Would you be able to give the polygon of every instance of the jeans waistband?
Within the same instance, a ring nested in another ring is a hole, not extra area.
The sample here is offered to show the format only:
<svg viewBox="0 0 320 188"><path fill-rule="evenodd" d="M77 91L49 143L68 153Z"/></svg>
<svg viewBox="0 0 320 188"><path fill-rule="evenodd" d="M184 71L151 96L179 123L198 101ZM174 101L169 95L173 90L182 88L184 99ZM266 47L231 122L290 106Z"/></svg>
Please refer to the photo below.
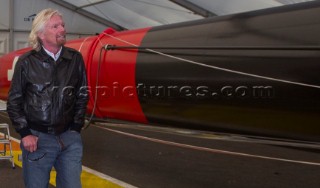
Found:
<svg viewBox="0 0 320 188"><path fill-rule="evenodd" d="M56 127L48 126L50 127L42 126L31 126L31 129L44 133L55 135L58 135L68 130L70 128L66 126L64 127Z"/></svg>

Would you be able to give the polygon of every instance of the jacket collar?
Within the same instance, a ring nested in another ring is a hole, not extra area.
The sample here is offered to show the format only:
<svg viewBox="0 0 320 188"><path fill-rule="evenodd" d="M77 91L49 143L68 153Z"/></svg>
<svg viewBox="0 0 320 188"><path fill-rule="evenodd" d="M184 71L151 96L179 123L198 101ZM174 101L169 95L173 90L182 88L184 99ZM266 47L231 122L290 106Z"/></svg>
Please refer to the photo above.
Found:
<svg viewBox="0 0 320 188"><path fill-rule="evenodd" d="M46 61L51 58L45 51L42 47L41 47L40 51L33 50L33 51L37 57L38 58L42 61ZM69 51L67 47L63 46L62 45L61 55L60 53L60 58L71 60L72 59L72 55L70 51Z"/></svg>
<svg viewBox="0 0 320 188"><path fill-rule="evenodd" d="M62 50L60 56L62 58L70 60L72 59L72 54L68 48L64 46L63 45Z"/></svg>
<svg viewBox="0 0 320 188"><path fill-rule="evenodd" d="M56 61L57 61L61 54L62 49L62 45L56 54L53 53L48 50L43 46L42 47L46 53Z"/></svg>

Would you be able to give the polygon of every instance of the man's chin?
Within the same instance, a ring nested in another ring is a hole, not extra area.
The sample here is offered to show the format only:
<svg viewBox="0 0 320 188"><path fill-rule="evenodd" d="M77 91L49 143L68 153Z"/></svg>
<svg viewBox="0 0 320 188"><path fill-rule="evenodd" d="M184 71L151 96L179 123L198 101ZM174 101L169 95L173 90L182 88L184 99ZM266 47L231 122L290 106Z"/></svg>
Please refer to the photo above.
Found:
<svg viewBox="0 0 320 188"><path fill-rule="evenodd" d="M59 45L64 45L66 42L66 40L58 40L57 43Z"/></svg>

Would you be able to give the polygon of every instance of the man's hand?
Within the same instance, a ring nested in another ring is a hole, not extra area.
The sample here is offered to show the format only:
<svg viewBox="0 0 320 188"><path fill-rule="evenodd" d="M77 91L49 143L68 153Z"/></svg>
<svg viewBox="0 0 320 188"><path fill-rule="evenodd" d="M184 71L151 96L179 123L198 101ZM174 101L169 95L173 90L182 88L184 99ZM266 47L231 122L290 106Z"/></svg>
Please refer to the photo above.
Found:
<svg viewBox="0 0 320 188"><path fill-rule="evenodd" d="M22 142L25 149L30 152L33 152L37 150L37 147L38 137L33 135L29 135L27 136L23 138L22 137Z"/></svg>

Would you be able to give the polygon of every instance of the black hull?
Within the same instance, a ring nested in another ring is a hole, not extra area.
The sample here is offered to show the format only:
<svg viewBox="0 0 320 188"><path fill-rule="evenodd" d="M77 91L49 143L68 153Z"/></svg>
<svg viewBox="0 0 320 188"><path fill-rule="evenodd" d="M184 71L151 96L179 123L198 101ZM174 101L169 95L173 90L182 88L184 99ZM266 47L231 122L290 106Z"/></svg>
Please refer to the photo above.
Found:
<svg viewBox="0 0 320 188"><path fill-rule="evenodd" d="M212 18L199 21L152 28L145 36L141 45L159 52L170 55L170 57L155 53L147 49L140 49L136 67L136 79L140 104L149 122L216 131L229 131L245 133L316 141L320 141L320 72L320 2L312 2L228 16Z"/></svg>

